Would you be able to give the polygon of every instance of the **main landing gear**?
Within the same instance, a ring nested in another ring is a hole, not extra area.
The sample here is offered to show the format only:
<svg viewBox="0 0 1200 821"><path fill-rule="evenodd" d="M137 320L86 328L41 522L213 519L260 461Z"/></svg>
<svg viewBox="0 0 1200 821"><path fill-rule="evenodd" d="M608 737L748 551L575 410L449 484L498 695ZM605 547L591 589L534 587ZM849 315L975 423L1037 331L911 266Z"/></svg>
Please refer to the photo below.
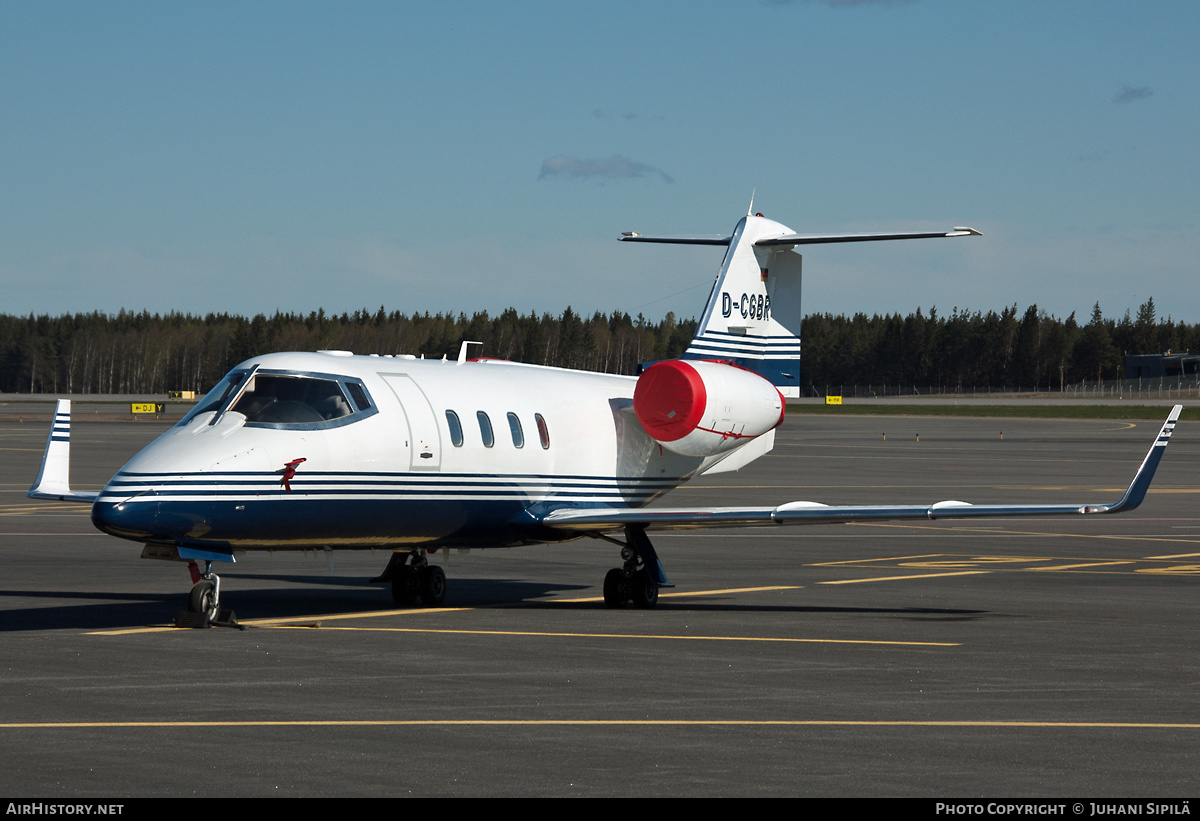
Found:
<svg viewBox="0 0 1200 821"><path fill-rule="evenodd" d="M650 609L656 606L660 588L674 587L667 579L654 549L643 528L626 526L626 541L621 550L621 556L624 561L623 567L611 569L606 575L603 586L604 603L610 608L619 608L631 601L637 609ZM607 537L601 537L616 544L621 543Z"/></svg>
<svg viewBox="0 0 1200 821"><path fill-rule="evenodd" d="M445 601L447 589L447 582L445 574L441 567L429 564L424 551L413 550L407 553L394 551L384 572L371 582L390 582L393 600L396 605L402 607L412 607L419 601L429 607L441 607Z"/></svg>

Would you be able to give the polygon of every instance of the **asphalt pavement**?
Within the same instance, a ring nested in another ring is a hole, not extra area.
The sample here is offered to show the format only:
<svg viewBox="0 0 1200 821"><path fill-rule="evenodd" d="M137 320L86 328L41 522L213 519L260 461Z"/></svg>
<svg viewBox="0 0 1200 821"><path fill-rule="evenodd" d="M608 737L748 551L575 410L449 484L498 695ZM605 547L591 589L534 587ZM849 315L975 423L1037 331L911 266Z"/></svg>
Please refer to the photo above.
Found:
<svg viewBox="0 0 1200 821"><path fill-rule="evenodd" d="M1162 797L1194 795L1200 785L1200 662L1195 641L1200 622L1200 427L1181 422L1143 507L1125 516L749 529L658 534L653 539L675 589L664 593L656 611L606 610L600 598L604 572L619 562L615 545L587 539L560 545L437 555L450 577L447 608L396 610L385 587L368 584L388 561L384 551L317 553L250 553L222 573L223 599L249 629L182 630L169 627L191 586L185 565L139 559L140 546L95 532L85 506L27 500L46 434L45 425L5 417L0 424L0 795L50 798L162 796L965 796ZM798 416L786 420L773 453L738 473L703 478L665 497L669 505L901 502L1103 502L1117 499L1155 436L1158 422ZM79 414L72 428L72 483L95 490L165 423L96 423Z"/></svg>

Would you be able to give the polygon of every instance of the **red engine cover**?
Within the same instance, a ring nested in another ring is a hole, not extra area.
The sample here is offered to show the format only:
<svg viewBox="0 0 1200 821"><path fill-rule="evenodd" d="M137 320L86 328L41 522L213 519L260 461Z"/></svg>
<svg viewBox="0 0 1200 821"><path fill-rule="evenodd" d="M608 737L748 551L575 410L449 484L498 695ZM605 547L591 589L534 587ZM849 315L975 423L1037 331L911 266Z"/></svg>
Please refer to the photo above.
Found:
<svg viewBox="0 0 1200 821"><path fill-rule="evenodd" d="M648 434L665 447L683 455L705 457L727 452L772 429L782 422L785 404L782 396L772 383L755 373L723 362L699 360L669 360L654 364L640 375L634 394L633 405L636 416Z"/></svg>
<svg viewBox="0 0 1200 821"><path fill-rule="evenodd" d="M671 442L682 438L694 430L702 418L707 402L707 394L703 379L693 367L681 360L670 360L657 363L644 371L636 385L633 402L636 415L649 435L658 442Z"/></svg>

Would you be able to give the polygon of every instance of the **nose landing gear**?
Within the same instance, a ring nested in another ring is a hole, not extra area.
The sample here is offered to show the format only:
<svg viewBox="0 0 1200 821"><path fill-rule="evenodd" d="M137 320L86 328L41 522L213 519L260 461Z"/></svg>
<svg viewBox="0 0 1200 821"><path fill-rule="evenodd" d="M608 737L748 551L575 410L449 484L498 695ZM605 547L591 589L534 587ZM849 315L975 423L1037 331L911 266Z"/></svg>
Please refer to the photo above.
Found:
<svg viewBox="0 0 1200 821"><path fill-rule="evenodd" d="M187 563L194 583L188 597L188 611L178 615L175 620L176 627L200 627L217 626L238 627L235 612L228 610L224 611L220 610L220 579L211 569L212 561L204 561L204 570L200 571L196 561L192 560Z"/></svg>
<svg viewBox="0 0 1200 821"><path fill-rule="evenodd" d="M218 592L219 578L214 574L211 580L203 579L195 584L190 592L188 600L188 613L203 615L208 622L215 621L219 614L219 596Z"/></svg>

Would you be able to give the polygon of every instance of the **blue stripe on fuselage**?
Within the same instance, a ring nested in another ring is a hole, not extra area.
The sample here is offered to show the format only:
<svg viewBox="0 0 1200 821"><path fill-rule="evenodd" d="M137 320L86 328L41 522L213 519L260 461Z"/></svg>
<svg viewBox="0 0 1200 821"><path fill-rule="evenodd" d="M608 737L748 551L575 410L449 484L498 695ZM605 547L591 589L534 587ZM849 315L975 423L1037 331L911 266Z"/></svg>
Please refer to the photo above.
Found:
<svg viewBox="0 0 1200 821"><path fill-rule="evenodd" d="M279 498L237 501L174 501L167 499L134 503L95 502L91 518L96 527L109 534L138 541L191 545L252 548L391 547L407 544L481 546L502 547L528 540L508 524L528 507L526 500L479 500L455 499L425 500L305 499L303 504Z"/></svg>
<svg viewBox="0 0 1200 821"><path fill-rule="evenodd" d="M658 478L520 474L500 475L315 471L290 478L291 491L283 489L280 472L213 473L203 472L173 474L120 472L105 488L91 510L94 524L108 534L139 541L209 546L304 548L326 546L361 547L427 544L502 546L529 540L519 526L509 524L532 505L559 507L639 507L683 482L680 477Z"/></svg>

